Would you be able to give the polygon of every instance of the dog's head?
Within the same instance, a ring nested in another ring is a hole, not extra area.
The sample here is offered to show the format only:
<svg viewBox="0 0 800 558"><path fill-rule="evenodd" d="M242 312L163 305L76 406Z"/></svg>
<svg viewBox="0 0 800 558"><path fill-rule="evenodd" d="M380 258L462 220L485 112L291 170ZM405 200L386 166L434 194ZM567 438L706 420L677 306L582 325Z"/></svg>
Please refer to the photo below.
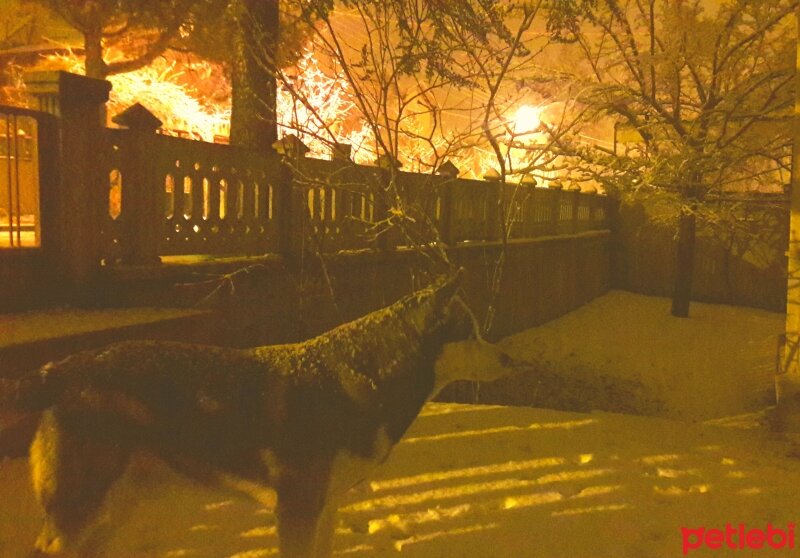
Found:
<svg viewBox="0 0 800 558"><path fill-rule="evenodd" d="M432 342L441 343L453 340L466 339L470 334L471 327L464 327L467 322L466 315L459 306L457 293L463 277L463 270L459 269L455 273L440 277L427 287L410 295L391 307L397 309L396 315L401 315L406 323L423 337Z"/></svg>
<svg viewBox="0 0 800 558"><path fill-rule="evenodd" d="M489 382L519 371L530 368L530 364L514 359L497 346L483 340L476 318L458 294L463 272L460 268L455 274L439 280L432 285L434 304L437 309L435 314L442 341L436 361L434 372L435 376L436 391L453 381L460 380Z"/></svg>
<svg viewBox="0 0 800 558"><path fill-rule="evenodd" d="M437 359L435 366L436 383L440 388L454 381L460 380L488 382L496 380L508 375L530 369L531 365L527 362L516 360L496 345L479 338L452 342L445 344L442 348Z"/></svg>
<svg viewBox="0 0 800 558"><path fill-rule="evenodd" d="M436 292L437 305L439 309L438 313L442 328L445 342L463 341L471 338L476 339L481 338L480 325L476 316L465 301L460 290L464 272L463 267L453 274L437 283L441 285Z"/></svg>

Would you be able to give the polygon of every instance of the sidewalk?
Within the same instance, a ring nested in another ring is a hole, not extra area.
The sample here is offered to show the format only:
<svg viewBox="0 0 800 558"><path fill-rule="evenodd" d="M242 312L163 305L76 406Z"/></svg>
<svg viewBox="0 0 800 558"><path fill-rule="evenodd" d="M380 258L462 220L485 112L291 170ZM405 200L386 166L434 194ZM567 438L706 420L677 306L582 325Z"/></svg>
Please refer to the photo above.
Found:
<svg viewBox="0 0 800 558"><path fill-rule="evenodd" d="M168 308L122 308L93 310L67 309L36 311L14 314L0 314L0 376L16 376L52 360L61 358L81 350L105 345L117 341L133 339L154 339L213 344L218 333L213 314L207 310Z"/></svg>

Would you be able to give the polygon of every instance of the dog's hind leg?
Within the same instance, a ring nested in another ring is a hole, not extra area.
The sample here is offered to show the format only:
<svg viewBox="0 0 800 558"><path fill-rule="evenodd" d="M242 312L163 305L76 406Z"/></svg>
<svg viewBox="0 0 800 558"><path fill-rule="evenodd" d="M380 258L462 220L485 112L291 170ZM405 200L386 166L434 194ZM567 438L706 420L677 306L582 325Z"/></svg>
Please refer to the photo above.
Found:
<svg viewBox="0 0 800 558"><path fill-rule="evenodd" d="M324 531L332 531L332 523L326 509L327 480L315 475L294 475L290 478L281 479L276 489L278 499L276 509L281 558L329 558L333 533Z"/></svg>
<svg viewBox="0 0 800 558"><path fill-rule="evenodd" d="M315 558L331 558L333 554L334 539L338 506L337 502L327 502L318 522L316 533L316 537Z"/></svg>
<svg viewBox="0 0 800 558"><path fill-rule="evenodd" d="M30 451L31 476L36 497L45 512L44 526L36 542L36 549L44 555L66 555L74 551L85 528L99 508L109 487L123 472L130 456L130 449L111 437L103 425L74 418L57 410L49 410L44 413Z"/></svg>

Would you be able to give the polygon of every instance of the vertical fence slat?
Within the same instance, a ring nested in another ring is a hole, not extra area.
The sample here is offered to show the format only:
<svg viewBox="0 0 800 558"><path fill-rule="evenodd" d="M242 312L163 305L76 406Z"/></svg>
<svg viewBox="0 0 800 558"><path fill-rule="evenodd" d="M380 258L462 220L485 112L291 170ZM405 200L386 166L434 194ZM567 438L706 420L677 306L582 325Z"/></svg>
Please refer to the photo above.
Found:
<svg viewBox="0 0 800 558"><path fill-rule="evenodd" d="M14 174L15 178L16 209L17 231L17 246L22 246L22 225L21 221L22 211L21 199L20 176L20 161L19 138L19 127L17 115L14 113L13 118L14 123L13 127L14 135L14 162L15 170Z"/></svg>
<svg viewBox="0 0 800 558"><path fill-rule="evenodd" d="M13 224L13 216L14 214L12 208L13 201L12 192L12 176L11 153L11 133L12 133L10 124L11 120L11 114L5 114L6 126L6 156L7 178L8 211L7 209L8 221L8 226L9 246L14 247Z"/></svg>

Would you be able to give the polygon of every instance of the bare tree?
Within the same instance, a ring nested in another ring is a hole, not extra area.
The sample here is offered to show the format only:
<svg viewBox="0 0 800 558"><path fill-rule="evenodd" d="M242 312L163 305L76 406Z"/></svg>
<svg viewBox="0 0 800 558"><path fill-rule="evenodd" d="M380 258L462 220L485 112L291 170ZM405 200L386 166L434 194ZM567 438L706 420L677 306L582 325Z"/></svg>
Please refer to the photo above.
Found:
<svg viewBox="0 0 800 558"><path fill-rule="evenodd" d="M365 181L387 209L387 218L370 224L374 237L393 233L402 235L404 242L430 257L434 265L450 265L435 227L397 183L401 168L433 174L448 160L462 165L484 152L483 162L498 170L500 181L545 167L544 148L521 164L510 156L520 138L514 129L513 116L522 101L540 102L536 81L551 81L534 63L550 40L542 29L536 29L534 23L544 17L545 2L440 2L429 0L347 0L338 3L334 11L316 10L312 2L302 14L312 30L313 51L334 78L346 86L349 106L357 114L362 133L356 135L355 156L361 163L382 159L384 174L362 172L359 180ZM279 83L302 109L305 119L288 126L306 140L334 146L349 137L346 131L320 113L304 87L297 85L303 78L285 70L278 73ZM497 297L503 264L503 249L491 276L489 289ZM504 225L510 217L506 206L489 208ZM483 330L492 328L494 302L488 311ZM502 226L502 242L508 238L507 226Z"/></svg>
<svg viewBox="0 0 800 558"><path fill-rule="evenodd" d="M729 0L707 10L699 0L677 2L666 0L562 2L570 18L553 21L550 29L555 39L572 43L569 60L574 69L562 68L582 90L577 99L592 110L584 113L588 119L610 118L615 121L619 152L611 153L577 148L575 142L562 142L563 151L582 160L584 170L619 191L648 196L664 193L678 209L676 272L672 315L688 317L697 219L705 203L729 191L768 185L780 187L789 165L790 145L789 110L792 106L795 32L791 17L798 4L793 0Z"/></svg>
<svg viewBox="0 0 800 558"><path fill-rule="evenodd" d="M122 1L100 0L29 0L46 7L59 16L69 25L78 31L84 38L85 66L86 76L101 78L110 75L132 71L147 65L163 52L170 44L182 35L189 35L197 24L201 14L207 16L224 7L227 2L212 0L126 0ZM104 59L104 53L110 46L121 46L126 57L109 62Z"/></svg>

